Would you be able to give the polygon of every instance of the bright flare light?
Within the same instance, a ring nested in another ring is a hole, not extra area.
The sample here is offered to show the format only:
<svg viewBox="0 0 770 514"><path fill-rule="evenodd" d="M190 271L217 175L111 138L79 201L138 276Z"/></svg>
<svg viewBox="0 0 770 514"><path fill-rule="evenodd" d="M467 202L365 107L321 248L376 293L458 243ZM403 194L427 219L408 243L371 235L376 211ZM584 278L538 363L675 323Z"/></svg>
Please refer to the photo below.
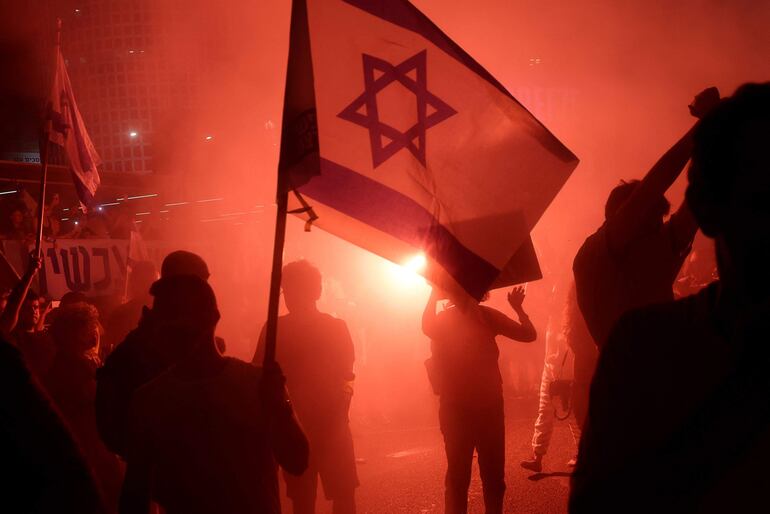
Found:
<svg viewBox="0 0 770 514"><path fill-rule="evenodd" d="M424 278L419 274L425 270L427 262L424 254L417 254L406 261L401 265L393 264L391 268L393 273L393 282L399 285L407 287L426 283Z"/></svg>
<svg viewBox="0 0 770 514"><path fill-rule="evenodd" d="M405 268L413 273L418 273L424 270L427 263L426 259L424 254L418 254L410 259L404 266Z"/></svg>

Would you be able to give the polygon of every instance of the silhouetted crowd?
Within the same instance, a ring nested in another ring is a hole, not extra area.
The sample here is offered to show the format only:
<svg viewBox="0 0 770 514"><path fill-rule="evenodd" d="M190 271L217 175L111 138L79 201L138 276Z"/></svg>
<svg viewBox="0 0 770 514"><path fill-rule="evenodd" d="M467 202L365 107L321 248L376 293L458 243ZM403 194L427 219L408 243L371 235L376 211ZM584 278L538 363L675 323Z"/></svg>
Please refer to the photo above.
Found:
<svg viewBox="0 0 770 514"><path fill-rule="evenodd" d="M573 261L574 280L566 301L561 332L547 343L530 459L520 462L525 469L541 472L556 419L567 419L576 443L569 512L759 512L768 510L770 433L770 167L770 83L744 85L726 99L713 87L697 95L689 110L699 121L639 180L624 181L611 192L605 206L605 222L585 240ZM97 311L82 294L70 293L56 309L41 308L40 296L30 289L41 262L34 256L15 288L3 297L0 318L0 438L4 512L145 514L280 513L279 473L296 514L314 513L318 483L337 514L355 514L358 479L349 415L354 379L354 346L346 322L318 310L322 273L305 260L289 263L282 270L282 290L288 314L278 317L275 361L264 360L267 336L264 328L252 363L224 356L224 342L215 335L220 313L206 263L196 254L179 250L165 257L158 278L151 263L134 263L127 301L102 325ZM422 316L422 331L431 341L431 355L425 364L430 385L439 399L439 424L446 448L445 513L466 513L474 453L478 458L486 513L503 513L505 490L505 415L497 336L528 344L537 338L537 330L524 309L525 289L515 286L506 297L516 319L455 292L434 289ZM690 161L686 198L672 215L665 194ZM702 263L707 249L691 252L697 230L713 241L718 274ZM676 281L683 266L705 270L706 280Z"/></svg>
<svg viewBox="0 0 770 514"><path fill-rule="evenodd" d="M139 233L144 239L151 240L165 239L166 231L160 222L160 206L154 205L151 212L138 225L135 221L133 210L124 202L111 202L106 206L98 205L84 212L78 207L64 207L58 193L53 193L43 207L43 235L46 240L53 241L60 239L128 239L132 231ZM16 184L16 190L5 194L0 204L0 240L14 240L31 244L35 242L37 219L37 201L21 186Z"/></svg>

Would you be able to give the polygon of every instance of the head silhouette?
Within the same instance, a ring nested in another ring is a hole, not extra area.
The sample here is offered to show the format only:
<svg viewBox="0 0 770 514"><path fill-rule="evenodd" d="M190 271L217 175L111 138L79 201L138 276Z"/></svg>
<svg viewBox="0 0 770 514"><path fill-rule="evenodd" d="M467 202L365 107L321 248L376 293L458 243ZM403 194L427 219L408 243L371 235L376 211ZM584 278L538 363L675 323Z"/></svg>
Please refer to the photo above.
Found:
<svg viewBox="0 0 770 514"><path fill-rule="evenodd" d="M312 310L316 308L316 303L320 298L322 290L322 279L320 271L306 260L299 260L288 264L283 267L282 274L282 287L284 295L285 304L290 312L298 312Z"/></svg>
<svg viewBox="0 0 770 514"><path fill-rule="evenodd" d="M100 331L99 314L95 307L87 303L80 302L60 307L50 327L50 333L59 352L71 354L85 354L90 352L97 353L100 340Z"/></svg>
<svg viewBox="0 0 770 514"><path fill-rule="evenodd" d="M697 129L687 192L687 200L703 233L715 240L721 279L725 284L735 287L740 293L756 301L767 300L770 284L770 152L770 83L742 85L732 97L726 99L704 118Z"/></svg>
<svg viewBox="0 0 770 514"><path fill-rule="evenodd" d="M215 329L220 317L214 292L206 281L195 275L178 275L161 278L152 285L150 292L154 298L152 312L159 341L158 349L168 361L172 362L188 354L198 346L204 344L213 345Z"/></svg>
<svg viewBox="0 0 770 514"><path fill-rule="evenodd" d="M204 280L208 280L210 274L206 262L198 255L189 251L179 250L173 252L166 256L161 265L161 278L177 275L194 275Z"/></svg>
<svg viewBox="0 0 770 514"><path fill-rule="evenodd" d="M639 185L640 180L632 180L630 181L623 181L612 190L605 205L605 219L610 220L629 198ZM663 219L670 212L670 202L662 195L658 200L653 208L650 212L639 214L646 217L650 226L659 226Z"/></svg>

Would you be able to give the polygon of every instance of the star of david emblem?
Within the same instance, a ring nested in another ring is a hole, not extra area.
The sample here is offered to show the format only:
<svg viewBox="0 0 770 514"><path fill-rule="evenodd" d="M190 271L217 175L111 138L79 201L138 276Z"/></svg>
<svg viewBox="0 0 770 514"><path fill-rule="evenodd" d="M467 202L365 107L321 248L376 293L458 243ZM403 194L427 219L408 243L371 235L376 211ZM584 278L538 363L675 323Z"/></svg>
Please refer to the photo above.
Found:
<svg viewBox="0 0 770 514"><path fill-rule="evenodd" d="M363 56L365 91L337 116L368 129L374 167L377 167L403 148L407 148L422 165L426 166L426 131L457 113L454 109L427 89L427 51L423 51L395 66L384 60L365 54ZM380 118L377 101L377 94L394 82L398 82L415 95L417 110L416 123L403 132L383 122ZM428 114L429 106L433 111Z"/></svg>

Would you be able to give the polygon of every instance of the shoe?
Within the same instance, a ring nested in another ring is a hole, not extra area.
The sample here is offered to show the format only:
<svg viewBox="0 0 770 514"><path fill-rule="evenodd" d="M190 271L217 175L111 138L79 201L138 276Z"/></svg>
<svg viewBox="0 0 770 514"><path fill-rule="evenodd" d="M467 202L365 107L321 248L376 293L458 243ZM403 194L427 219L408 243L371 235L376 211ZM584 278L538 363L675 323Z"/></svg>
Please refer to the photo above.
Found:
<svg viewBox="0 0 770 514"><path fill-rule="evenodd" d="M538 473L542 471L542 457L538 456L534 456L532 459L523 461L520 462L520 466L525 469Z"/></svg>

